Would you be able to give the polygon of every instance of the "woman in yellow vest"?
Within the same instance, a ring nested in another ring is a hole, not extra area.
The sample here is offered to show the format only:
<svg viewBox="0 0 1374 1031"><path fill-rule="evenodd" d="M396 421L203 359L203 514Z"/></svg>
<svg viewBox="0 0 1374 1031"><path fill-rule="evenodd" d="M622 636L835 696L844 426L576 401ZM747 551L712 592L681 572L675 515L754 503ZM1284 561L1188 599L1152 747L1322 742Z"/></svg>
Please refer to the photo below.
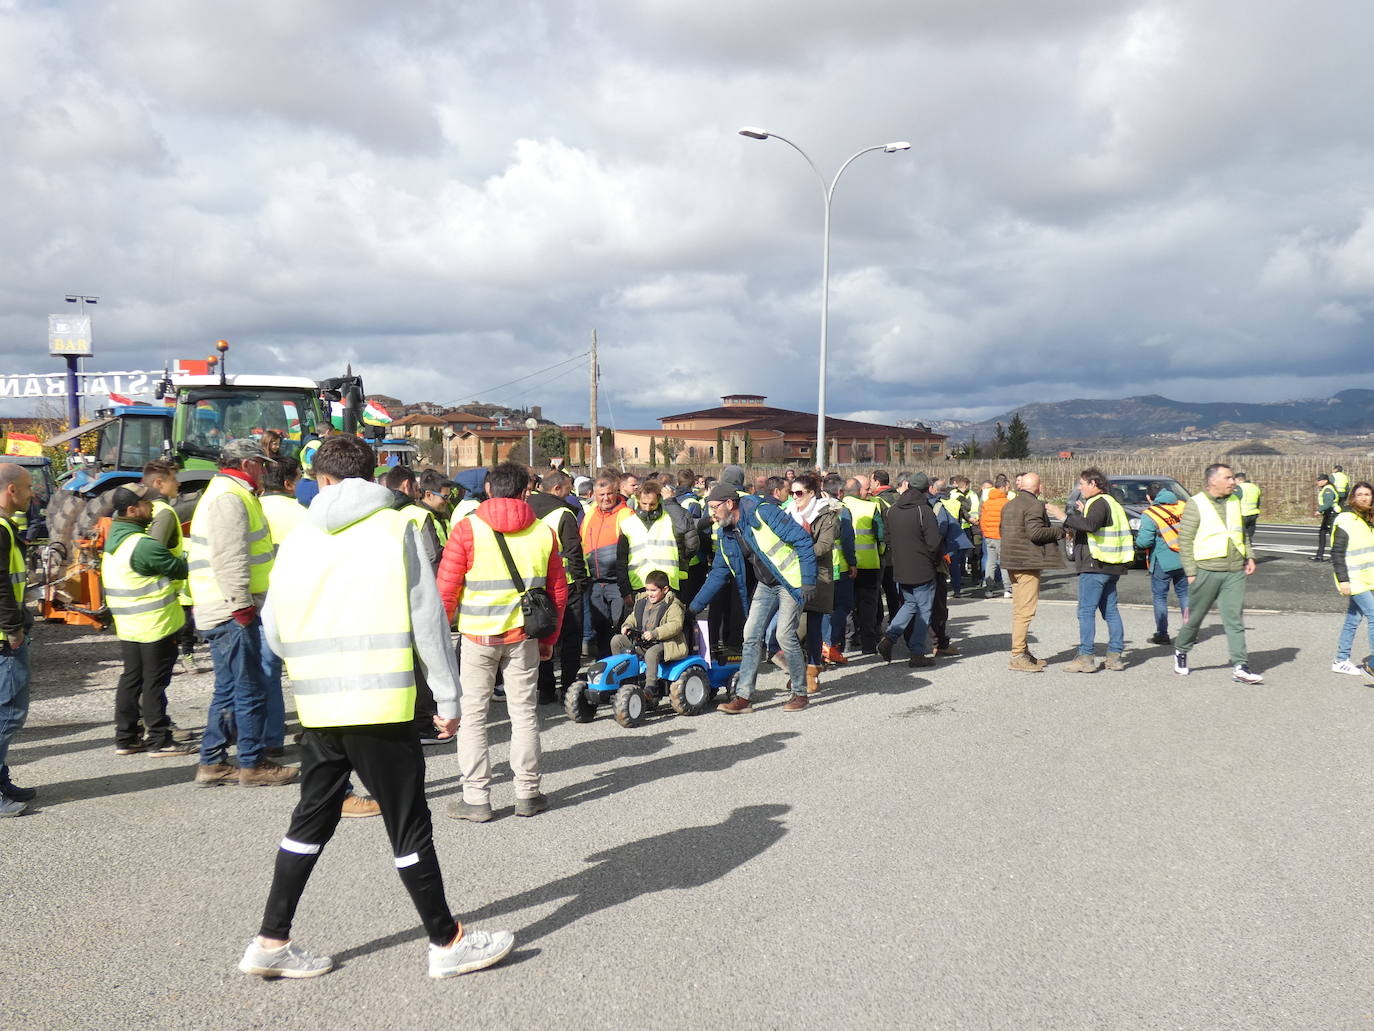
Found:
<svg viewBox="0 0 1374 1031"><path fill-rule="evenodd" d="M1066 514L1064 529L1074 533L1073 556L1078 576L1078 616L1080 636L1078 655L1068 668L1072 672L1093 673L1098 669L1094 655L1096 618L1100 611L1106 623L1109 635L1105 668L1118 671L1124 669L1124 628L1117 602L1118 578L1127 572L1134 557L1134 543L1127 516L1117 499L1109 493L1107 478L1099 469L1091 468L1081 472L1078 484L1081 497L1074 510Z"/></svg>
<svg viewBox="0 0 1374 1031"><path fill-rule="evenodd" d="M1374 677L1374 486L1362 480L1351 487L1346 510L1336 517L1331 540L1331 560L1338 591L1348 598L1347 612L1338 642L1336 656L1331 668L1333 673ZM1349 661L1355 637L1361 619L1365 620L1369 638L1370 654L1358 665Z"/></svg>
<svg viewBox="0 0 1374 1031"><path fill-rule="evenodd" d="M166 692L178 654L177 637L186 620L178 596L178 583L187 577L187 560L173 554L146 532L152 517L153 502L142 485L117 488L113 494L113 518L104 548L101 569L103 593L114 620L124 668L115 689L116 755L147 754L158 757L183 757L194 753L196 747L173 740L173 726L167 714Z"/></svg>

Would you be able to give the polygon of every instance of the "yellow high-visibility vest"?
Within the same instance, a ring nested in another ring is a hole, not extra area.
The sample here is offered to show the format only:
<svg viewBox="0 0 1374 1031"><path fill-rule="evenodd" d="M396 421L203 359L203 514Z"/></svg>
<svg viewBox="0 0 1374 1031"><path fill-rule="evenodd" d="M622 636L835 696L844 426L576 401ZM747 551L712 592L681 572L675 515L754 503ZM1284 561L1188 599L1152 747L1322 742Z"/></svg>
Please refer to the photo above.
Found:
<svg viewBox="0 0 1374 1031"><path fill-rule="evenodd" d="M620 522L620 531L629 544L628 568L627 572L630 585L637 592L644 588L644 577L653 569L660 569L668 576L671 587L676 590L682 579L676 537L670 516L660 508L660 515L647 527L637 514Z"/></svg>
<svg viewBox="0 0 1374 1031"><path fill-rule="evenodd" d="M1329 506L1329 510L1338 514L1342 511L1339 491L1329 482L1318 491L1318 505L1319 509L1324 505Z"/></svg>
<svg viewBox="0 0 1374 1031"><path fill-rule="evenodd" d="M472 534L472 563L466 574L457 613L457 627L460 632L475 636L498 636L521 626L523 621L520 600L497 542L495 532L481 517L468 516ZM531 524L522 530L504 534L515 568L520 574L526 588L544 587L549 560L558 545L549 526L535 519Z"/></svg>
<svg viewBox="0 0 1374 1031"><path fill-rule="evenodd" d="M539 519L552 529L559 542L560 554L563 560L565 579L566 583L570 585L574 582L572 571L567 555L562 552L561 522L565 516L575 520L576 518L566 505L562 505L543 516Z"/></svg>
<svg viewBox="0 0 1374 1031"><path fill-rule="evenodd" d="M411 522L398 512L384 508L333 534L308 521L292 532L282 545L271 576L271 607L300 722L307 727L335 727L406 723L414 718L415 684L413 643L404 547L405 535Z"/></svg>
<svg viewBox="0 0 1374 1031"><path fill-rule="evenodd" d="M1332 544L1337 528L1347 533L1347 548L1345 554L1347 570L1347 581L1350 585L1352 595L1374 590L1374 529L1361 517L1353 512L1344 512L1336 518L1332 531Z"/></svg>
<svg viewBox="0 0 1374 1031"><path fill-rule="evenodd" d="M174 533L172 538L165 546L175 557L186 558L186 547L182 531L181 521L174 508L165 499L156 498L151 501L154 519L164 510L170 513L174 527ZM190 606L192 602L188 582L184 580L175 581L179 604L183 606Z"/></svg>
<svg viewBox="0 0 1374 1031"><path fill-rule="evenodd" d="M455 506L452 519L452 524L456 525L458 521L472 514L481 505L479 500L469 495L462 500Z"/></svg>
<svg viewBox="0 0 1374 1031"><path fill-rule="evenodd" d="M1224 502L1226 516L1224 524L1210 496L1201 491L1192 498L1200 512L1199 526L1193 541L1193 557L1195 561L1225 558L1229 544L1234 544L1242 557L1248 554L1245 539L1240 503L1234 495L1228 496Z"/></svg>
<svg viewBox="0 0 1374 1031"><path fill-rule="evenodd" d="M1261 496L1262 492L1260 486L1248 481L1239 484L1240 494L1241 512L1243 516L1257 516L1260 511Z"/></svg>
<svg viewBox="0 0 1374 1031"><path fill-rule="evenodd" d="M24 552L19 543L19 533L11 518L0 516L0 520L9 536L9 588L13 593L17 604L22 613L24 603L24 595L27 577L26 561ZM9 642L8 636L4 631L0 631L0 642Z"/></svg>
<svg viewBox="0 0 1374 1031"><path fill-rule="evenodd" d="M248 541L250 572L249 590L253 595L265 593L268 587L273 560L273 543L267 522L258 498L236 477L220 474L212 478L197 506L192 518L188 552L189 580L190 593L195 604L222 604L226 601L212 570L208 538L209 506L224 494L232 494L240 500L246 511L249 528Z"/></svg>
<svg viewBox="0 0 1374 1031"><path fill-rule="evenodd" d="M267 521L275 553L279 551L281 544L291 532L305 520L308 509L297 501L293 495L273 495L261 496L260 502L265 517Z"/></svg>
<svg viewBox="0 0 1374 1031"><path fill-rule="evenodd" d="M1107 526L1087 534L1087 540L1091 556L1102 564L1130 564L1134 557L1133 535L1130 529L1128 517L1119 502L1111 494L1101 493L1084 502L1083 513L1085 517L1099 499L1107 504L1112 517Z"/></svg>
<svg viewBox="0 0 1374 1031"><path fill-rule="evenodd" d="M853 496L847 496L841 501L851 512L855 536L856 565L858 569L878 569L882 565L874 523L878 512L878 504L870 499L864 499Z"/></svg>
<svg viewBox="0 0 1374 1031"><path fill-rule="evenodd" d="M120 640L139 643L159 642L184 627L185 616L178 598L177 583L163 577L149 576L136 572L132 566L133 553L140 541L153 540L147 533L130 533L113 552L102 557L101 568L102 589L108 607L114 619L116 634Z"/></svg>
<svg viewBox="0 0 1374 1031"><path fill-rule="evenodd" d="M781 539L759 515L756 508L753 518L754 524L752 528L753 546L762 551L781 575L784 582L794 588L800 589L802 582L801 564L795 549L789 544Z"/></svg>
<svg viewBox="0 0 1374 1031"><path fill-rule="evenodd" d="M1338 494L1338 498L1342 501L1348 496L1350 489L1350 480L1349 475L1342 471L1332 473L1330 482Z"/></svg>

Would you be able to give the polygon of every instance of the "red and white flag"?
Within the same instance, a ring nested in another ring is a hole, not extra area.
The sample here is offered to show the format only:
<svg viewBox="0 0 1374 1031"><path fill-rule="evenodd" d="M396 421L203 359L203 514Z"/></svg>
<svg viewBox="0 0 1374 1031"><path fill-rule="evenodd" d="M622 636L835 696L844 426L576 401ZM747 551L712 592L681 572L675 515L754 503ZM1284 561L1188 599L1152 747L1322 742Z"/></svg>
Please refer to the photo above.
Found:
<svg viewBox="0 0 1374 1031"><path fill-rule="evenodd" d="M129 398L123 395L111 392L109 396L112 403L120 405L131 405L135 403Z"/></svg>

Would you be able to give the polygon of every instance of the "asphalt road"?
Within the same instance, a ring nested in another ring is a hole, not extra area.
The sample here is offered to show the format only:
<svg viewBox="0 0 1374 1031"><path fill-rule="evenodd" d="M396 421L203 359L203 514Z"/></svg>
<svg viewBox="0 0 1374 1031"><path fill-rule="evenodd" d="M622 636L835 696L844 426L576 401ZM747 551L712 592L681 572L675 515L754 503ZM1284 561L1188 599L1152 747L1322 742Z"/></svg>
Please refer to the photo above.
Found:
<svg viewBox="0 0 1374 1031"><path fill-rule="evenodd" d="M436 841L454 908L472 924L515 930L518 949L501 968L440 983L425 977L423 936L394 871L380 820L346 821L324 853L297 919L299 940L340 960L337 971L314 981L264 983L233 968L256 923L296 789L192 788L190 764L114 755L109 721L118 656L111 637L43 627L37 640L34 713L10 755L16 778L42 790L36 813L0 823L1 1027L7 1029L606 1027L1350 1028L1374 1021L1374 939L1368 871L1374 790L1369 751L1374 685L1327 672L1339 618L1324 611L1248 615L1251 662L1267 679L1256 689L1230 683L1220 627L1205 630L1187 680L1171 675L1166 649L1139 646L1151 630L1148 609L1128 607L1129 667L1124 673L1066 674L1076 635L1072 606L1047 599L1033 629L1051 670L1030 676L1006 671L1010 604L1000 599L955 601L950 618L966 654L926 672L866 660L827 678L815 705L799 715L780 712L781 673L761 679L766 704L750 716L659 717L633 731L607 717L576 726L549 710L544 741L550 811L533 820L513 819L503 720L495 726L498 820L479 826L437 817ZM1276 552L1252 583L1316 598L1328 569ZM175 678L172 713L184 726L202 725L210 676ZM452 748L430 753L430 794L439 812L459 789Z"/></svg>

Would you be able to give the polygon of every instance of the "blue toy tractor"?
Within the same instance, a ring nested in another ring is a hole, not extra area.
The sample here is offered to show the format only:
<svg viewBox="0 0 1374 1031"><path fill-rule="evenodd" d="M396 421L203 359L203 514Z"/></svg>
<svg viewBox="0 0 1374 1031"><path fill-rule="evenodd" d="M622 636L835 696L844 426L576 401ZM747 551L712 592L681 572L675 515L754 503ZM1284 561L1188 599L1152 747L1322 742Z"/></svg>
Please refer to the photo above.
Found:
<svg viewBox="0 0 1374 1031"><path fill-rule="evenodd" d="M739 665L735 663L714 664L705 645L707 637L703 624L696 625L697 653L676 661L660 663L658 683L653 691L646 688L644 674L644 650L638 631L629 633L634 651L612 655L593 663L587 670L587 679L570 685L564 696L565 709L570 719L579 723L591 722L602 702L611 701L616 720L623 727L634 727L641 723L646 713L656 708L666 698L676 713L683 715L698 715L707 710L718 691L732 692Z"/></svg>

